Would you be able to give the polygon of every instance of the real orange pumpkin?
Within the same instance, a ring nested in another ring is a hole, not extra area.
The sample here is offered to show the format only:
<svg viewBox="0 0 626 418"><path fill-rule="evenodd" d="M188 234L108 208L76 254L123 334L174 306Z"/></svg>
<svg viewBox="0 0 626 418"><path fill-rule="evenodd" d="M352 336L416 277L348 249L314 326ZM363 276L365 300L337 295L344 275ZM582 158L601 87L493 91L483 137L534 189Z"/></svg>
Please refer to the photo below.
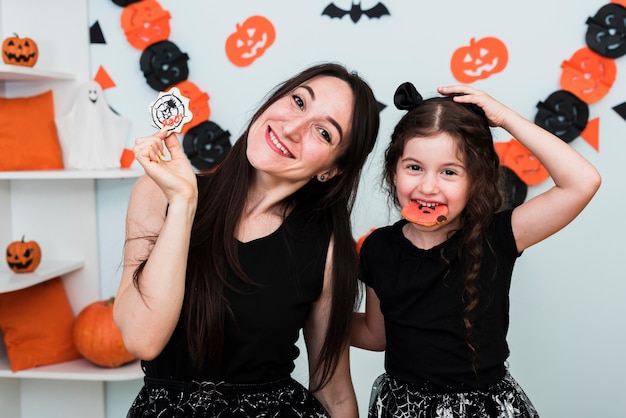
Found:
<svg viewBox="0 0 626 418"><path fill-rule="evenodd" d="M123 342L121 333L113 319L113 313L114 297L107 300L96 301L86 306L76 317L73 329L73 338L76 349L83 357L95 364L102 367L114 368L135 360L134 356L128 352Z"/></svg>
<svg viewBox="0 0 626 418"><path fill-rule="evenodd" d="M14 36L8 37L3 41L2 48L2 56L4 63L14 65L33 67L36 63L38 59L38 47L36 43L33 39L27 37L21 38L15 33Z"/></svg>
<svg viewBox="0 0 626 418"><path fill-rule="evenodd" d="M7 246L6 255L6 260L9 267L14 273L29 273L34 271L39 266L41 259L41 251L40 247L36 241L24 241L25 237L23 236L21 241L16 241L12 242Z"/></svg>

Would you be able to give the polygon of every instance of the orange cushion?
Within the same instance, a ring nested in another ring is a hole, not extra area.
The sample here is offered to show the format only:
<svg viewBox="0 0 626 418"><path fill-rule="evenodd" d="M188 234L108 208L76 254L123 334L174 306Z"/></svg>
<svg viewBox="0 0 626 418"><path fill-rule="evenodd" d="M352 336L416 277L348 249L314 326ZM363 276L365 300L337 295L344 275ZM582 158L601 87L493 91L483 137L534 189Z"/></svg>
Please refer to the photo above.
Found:
<svg viewBox="0 0 626 418"><path fill-rule="evenodd" d="M0 328L3 332L7 355L13 372L29 368L72 360L81 358L73 343L72 329L75 318L62 282L60 278L55 278L21 290L0 294Z"/></svg>
<svg viewBox="0 0 626 418"><path fill-rule="evenodd" d="M54 118L53 92L50 90L36 96L16 98L0 98L0 159L0 171L58 169L64 168L61 149Z"/></svg>

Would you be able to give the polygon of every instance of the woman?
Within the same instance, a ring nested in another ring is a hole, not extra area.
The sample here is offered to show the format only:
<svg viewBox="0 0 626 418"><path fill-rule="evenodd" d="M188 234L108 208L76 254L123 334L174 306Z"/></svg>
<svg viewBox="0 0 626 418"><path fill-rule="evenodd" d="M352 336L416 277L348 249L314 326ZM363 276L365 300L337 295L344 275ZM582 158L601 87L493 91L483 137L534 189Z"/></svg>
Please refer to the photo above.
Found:
<svg viewBox="0 0 626 418"><path fill-rule="evenodd" d="M362 167L376 140L379 122L377 104L370 87L357 75L334 63L315 65L279 85L252 118L249 125L215 173L196 176L176 137L163 132L137 140L133 151L147 174L136 181L128 206L123 275L116 299L114 314L128 350L141 359L146 381L127 416L151 416L314 416L357 417L357 406L349 370L349 336L351 315L358 291L356 251L349 221ZM290 377L298 351L295 344L303 328L310 370L309 391ZM172 158L164 160L164 147Z"/></svg>

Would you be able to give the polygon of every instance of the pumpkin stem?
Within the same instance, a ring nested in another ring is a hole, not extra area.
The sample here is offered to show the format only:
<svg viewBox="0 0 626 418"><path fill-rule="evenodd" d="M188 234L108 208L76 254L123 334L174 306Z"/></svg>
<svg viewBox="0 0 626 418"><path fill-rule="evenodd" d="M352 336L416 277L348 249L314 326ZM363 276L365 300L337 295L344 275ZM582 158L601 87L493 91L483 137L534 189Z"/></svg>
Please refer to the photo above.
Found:
<svg viewBox="0 0 626 418"><path fill-rule="evenodd" d="M115 297L111 297L106 301L105 306L109 306L113 304L115 299Z"/></svg>
<svg viewBox="0 0 626 418"><path fill-rule="evenodd" d="M21 242L24 243L25 241L25 233L22 237Z"/></svg>

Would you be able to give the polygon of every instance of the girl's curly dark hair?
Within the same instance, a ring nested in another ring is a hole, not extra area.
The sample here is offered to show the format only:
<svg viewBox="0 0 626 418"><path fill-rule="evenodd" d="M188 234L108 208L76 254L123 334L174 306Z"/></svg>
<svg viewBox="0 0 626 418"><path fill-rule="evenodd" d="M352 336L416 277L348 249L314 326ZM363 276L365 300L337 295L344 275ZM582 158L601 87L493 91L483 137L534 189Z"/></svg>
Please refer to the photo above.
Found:
<svg viewBox="0 0 626 418"><path fill-rule="evenodd" d="M441 133L446 133L455 139L469 178L469 188L467 204L461 214L459 231L463 242L459 247L461 251L466 252L465 279L463 295L463 321L466 329L465 342L473 354L473 365L475 366L478 352L471 340L473 331L472 314L480 299L477 281L483 256L483 241L486 229L495 213L502 208L504 200L501 190L501 174L499 158L493 145L493 138L487 118L478 106L471 104L462 104L454 102L451 97L435 97L423 100L410 84L405 83L398 91L404 95L396 100L396 107L408 111L396 125L385 153L383 180L390 199L399 207L399 203L394 182L397 165L409 140L416 137L426 137Z"/></svg>

